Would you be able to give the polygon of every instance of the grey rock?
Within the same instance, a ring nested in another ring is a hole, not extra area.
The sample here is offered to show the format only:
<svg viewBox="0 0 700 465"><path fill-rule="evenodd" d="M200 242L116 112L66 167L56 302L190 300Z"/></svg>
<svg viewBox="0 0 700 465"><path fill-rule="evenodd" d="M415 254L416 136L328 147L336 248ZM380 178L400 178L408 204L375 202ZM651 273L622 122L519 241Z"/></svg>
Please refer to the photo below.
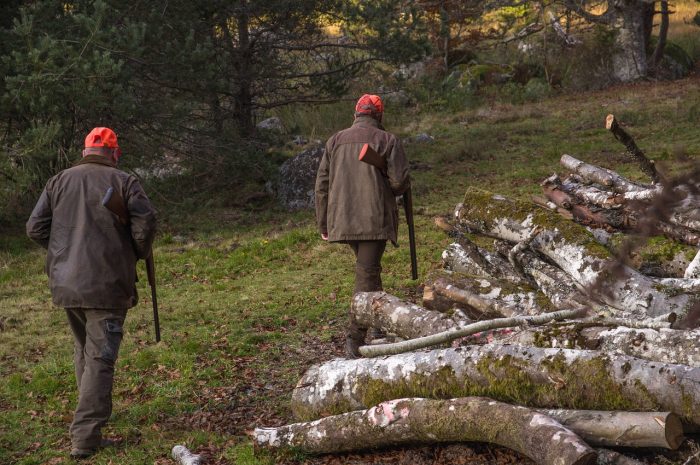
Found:
<svg viewBox="0 0 700 465"><path fill-rule="evenodd" d="M284 130L281 119L278 117L270 117L258 123L256 126L258 129L265 130L281 132Z"/></svg>
<svg viewBox="0 0 700 465"><path fill-rule="evenodd" d="M300 135L298 135L293 138L293 143L297 145L306 145L308 142L308 140L304 137Z"/></svg>
<svg viewBox="0 0 700 465"><path fill-rule="evenodd" d="M303 151L283 163L279 170L279 177L275 186L275 190L278 201L288 210L310 209L315 207L314 189L317 171L324 149L323 144L318 144Z"/></svg>
<svg viewBox="0 0 700 465"><path fill-rule="evenodd" d="M434 142L435 141L434 137L426 133L421 133L416 135L409 138L406 142L411 143L425 143L429 144Z"/></svg>

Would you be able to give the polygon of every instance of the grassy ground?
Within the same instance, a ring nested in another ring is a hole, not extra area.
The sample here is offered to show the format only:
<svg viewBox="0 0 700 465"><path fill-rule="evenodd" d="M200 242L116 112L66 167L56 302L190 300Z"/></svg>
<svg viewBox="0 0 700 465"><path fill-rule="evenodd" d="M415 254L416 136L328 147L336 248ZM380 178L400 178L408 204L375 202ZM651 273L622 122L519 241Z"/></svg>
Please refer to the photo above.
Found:
<svg viewBox="0 0 700 465"><path fill-rule="evenodd" d="M342 354L341 339L351 288L352 261L348 250L319 241L310 212L286 213L264 204L260 209L171 212L164 221L155 248L163 342L154 344L148 294L141 280L141 304L130 312L117 370L113 417L107 433L124 439L124 447L98 453L92 464L166 464L170 448L179 442L209 454L214 463L267 464L271 459L255 455L245 433L257 425L278 425L291 420L288 405L290 393L300 375L310 364ZM388 115L387 127L405 137L425 131L435 137L434 144L406 144L410 159L415 162L413 170L420 277L440 265L440 254L448 240L432 226L432 216L450 212L470 184L513 196L525 197L538 191L538 181L559 169L558 158L565 153L621 171L630 177L644 179L638 169L624 157L623 148L603 129L605 115L614 112L648 155L675 171L697 161L700 148L700 80L693 78L673 83L643 83L585 95L572 95L521 106L487 104L479 109L443 114L422 114L419 109ZM0 239L0 384L0 463L35 464L67 463L68 441L67 431L76 399L71 339L62 309L52 308L43 269L44 253L18 234L6 233ZM389 249L384 261L385 289L400 296L413 296L420 283L411 281L407 246ZM298 132L320 138L349 123L348 115L336 108L331 114L298 114Z"/></svg>

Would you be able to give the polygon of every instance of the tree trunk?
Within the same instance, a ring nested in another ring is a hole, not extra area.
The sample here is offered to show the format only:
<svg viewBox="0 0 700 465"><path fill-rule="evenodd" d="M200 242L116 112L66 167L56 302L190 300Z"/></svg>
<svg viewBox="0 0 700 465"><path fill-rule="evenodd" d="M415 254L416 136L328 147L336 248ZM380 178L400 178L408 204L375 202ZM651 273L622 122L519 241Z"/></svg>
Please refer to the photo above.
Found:
<svg viewBox="0 0 700 465"><path fill-rule="evenodd" d="M559 161L564 167L580 176L586 180L600 185L609 188L614 192L623 194L623 198L630 200L650 200L660 194L661 190L660 186L654 187L638 184L630 181L611 170L588 164L569 155L564 154Z"/></svg>
<svg viewBox="0 0 700 465"><path fill-rule="evenodd" d="M669 27L669 6L667 0L663 0L659 1L661 9L660 11L661 19L658 40L653 54L651 58L652 67L657 68L660 64L663 57L666 44Z"/></svg>
<svg viewBox="0 0 700 465"><path fill-rule="evenodd" d="M551 325L547 327L527 329L510 335L504 340L510 343L543 347L580 349L593 349L608 353L617 353L657 362L686 365L700 369L700 329L690 330L658 329L639 329L624 327L611 328L599 325L594 320L590 322Z"/></svg>
<svg viewBox="0 0 700 465"><path fill-rule="evenodd" d="M612 447L660 447L674 450L678 448L684 440L682 425L677 415L669 412L625 412L603 411L565 410L558 409L552 410L539 409L540 412L552 418L581 437L585 442L593 446Z"/></svg>
<svg viewBox="0 0 700 465"><path fill-rule="evenodd" d="M471 322L457 311L451 317L440 312L427 310L409 302L405 302L396 297L383 292L359 292L354 295L350 311L352 316L361 327L367 327L380 328L384 331L398 336L404 339L413 339L442 332L463 326Z"/></svg>
<svg viewBox="0 0 700 465"><path fill-rule="evenodd" d="M372 359L343 360L338 359L310 367L293 390L291 406L297 418L305 420L369 407L383 401L404 397L452 398L477 395L491 397L496 400L535 407L606 410L670 411L680 416L686 423L700 425L700 368L646 361L632 357L592 351L560 349L543 349L512 345L489 345L411 353Z"/></svg>
<svg viewBox="0 0 700 465"><path fill-rule="evenodd" d="M519 242L525 239L533 226L541 226L542 232L531 242L531 248L549 258L560 268L572 277L579 285L588 290L592 297L613 307L630 313L640 319L653 318L675 313L679 319L683 319L695 301L690 295L664 285L612 259L609 252L597 242L591 233L581 226L561 219L550 211L539 209L532 211L529 206L475 189L469 189L465 195L465 201L455 211L459 221L472 230L478 230L487 235L512 242Z"/></svg>
<svg viewBox="0 0 700 465"><path fill-rule="evenodd" d="M619 82L629 82L638 80L647 77L648 71L644 30L644 9L640 0L612 0L613 9L617 11L616 20L613 26L615 30L615 41L612 53L613 75Z"/></svg>
<svg viewBox="0 0 700 465"><path fill-rule="evenodd" d="M452 442L487 442L507 447L529 457L537 463L544 465L575 465L592 464L597 454L574 433L543 414L525 408L494 401L486 398L470 397L444 400L434 400L418 398L408 398L386 401L372 408L328 417L308 423L298 423L276 428L256 428L253 435L255 446L294 449L313 454L343 452L419 443Z"/></svg>

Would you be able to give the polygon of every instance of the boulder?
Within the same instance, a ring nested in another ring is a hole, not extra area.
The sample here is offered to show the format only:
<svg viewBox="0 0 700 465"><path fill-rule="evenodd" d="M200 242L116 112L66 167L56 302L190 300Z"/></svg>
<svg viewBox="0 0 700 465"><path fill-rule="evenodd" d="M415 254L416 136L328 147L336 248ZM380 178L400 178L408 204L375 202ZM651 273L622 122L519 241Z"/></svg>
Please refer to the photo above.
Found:
<svg viewBox="0 0 700 465"><path fill-rule="evenodd" d="M284 130L281 119L278 117L270 117L258 123L256 126L259 130L266 130L279 132L283 132Z"/></svg>
<svg viewBox="0 0 700 465"><path fill-rule="evenodd" d="M280 203L288 210L295 210L311 208L315 206L314 192L316 176L318 168L324 149L323 143L306 149L282 164L279 171L279 177L275 187L275 193Z"/></svg>

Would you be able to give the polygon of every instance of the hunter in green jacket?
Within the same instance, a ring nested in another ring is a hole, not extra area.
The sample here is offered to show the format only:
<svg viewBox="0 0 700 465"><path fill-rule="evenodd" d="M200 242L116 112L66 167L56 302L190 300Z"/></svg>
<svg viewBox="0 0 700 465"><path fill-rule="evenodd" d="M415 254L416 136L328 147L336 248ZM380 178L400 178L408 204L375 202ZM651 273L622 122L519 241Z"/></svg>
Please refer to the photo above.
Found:
<svg viewBox="0 0 700 465"><path fill-rule="evenodd" d="M363 95L356 104L355 119L352 126L335 134L327 141L317 174L315 190L316 217L321 236L324 240L349 244L356 257L354 292L382 290L381 273L381 260L387 241L397 244L398 210L395 197L400 195L410 187L409 165L399 139L382 128L383 103L377 95ZM351 319L346 341L348 356L357 357L359 346L363 344L368 328L361 328ZM387 170L384 174L374 166L362 162L357 158L364 144L369 144L386 162Z"/></svg>

